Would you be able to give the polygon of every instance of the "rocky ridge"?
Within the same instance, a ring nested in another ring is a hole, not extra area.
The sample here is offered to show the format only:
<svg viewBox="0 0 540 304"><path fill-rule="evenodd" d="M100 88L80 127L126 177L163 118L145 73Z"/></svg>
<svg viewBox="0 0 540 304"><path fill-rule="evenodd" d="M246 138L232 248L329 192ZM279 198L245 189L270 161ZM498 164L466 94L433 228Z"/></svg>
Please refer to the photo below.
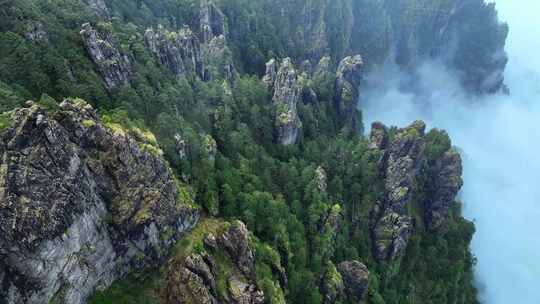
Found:
<svg viewBox="0 0 540 304"><path fill-rule="evenodd" d="M407 213L407 206L411 204L417 175L424 159L424 138L425 126L423 122L418 121L407 127L396 131L391 139L388 135L388 129L381 124L375 123L372 127L371 143L381 154L380 174L384 176L386 193L383 201L379 203L375 211L376 217L373 232L375 247L375 256L380 260L394 260L403 256L413 228L412 220Z"/></svg>
<svg viewBox="0 0 540 304"><path fill-rule="evenodd" d="M428 161L425 149L428 137L425 133L425 124L419 120L405 128L390 130L382 124L377 122L372 125L369 148L379 154L378 167L380 176L384 178L385 194L383 200L377 203L373 212L373 219L372 237L375 245L374 252L375 257L381 261L394 261L404 256L409 239L415 227L409 210L417 205L422 205L425 211L423 220L428 229L437 229L442 226L448 217L457 195L463 183L461 178L462 170L461 158L458 152L449 147L433 160ZM419 191L425 186L420 184L423 174L427 174L425 201L418 201ZM422 167L427 167L427 173L422 172Z"/></svg>
<svg viewBox="0 0 540 304"><path fill-rule="evenodd" d="M171 32L165 29L163 26L159 25L156 30L152 29L147 29L144 35L146 45L151 52L157 59L159 63L165 66L174 74L178 76L195 75L202 79L205 79L202 53L200 47L200 42L193 32L187 26L177 32Z"/></svg>
<svg viewBox="0 0 540 304"><path fill-rule="evenodd" d="M189 194L178 185L164 160L157 154L151 134L139 130L127 131L116 125L104 126L91 106L80 100L65 100L55 111L47 111L38 105L29 103L27 107L12 112L12 126L2 132L0 143L1 164L0 177L0 263L1 297L8 303L47 303L53 300L63 303L85 303L85 298L98 288L106 288L116 279L135 269L142 269L163 259L180 235L193 227L199 219L199 211L192 207Z"/></svg>
<svg viewBox="0 0 540 304"><path fill-rule="evenodd" d="M361 127L360 114L357 108L359 97L359 89L363 75L363 61L360 55L346 57L341 61L334 75L331 66L331 59L326 56L321 59L316 67L312 69L310 61L303 61L300 69L295 67L290 58L286 58L281 61L272 59L266 63L265 74L262 79L272 96L272 100L276 108L276 140L279 144L288 145L296 143L301 132L302 124L298 115L297 106L300 101L306 104L313 104L318 102L318 96L310 85L311 81L316 78L334 78L333 91L333 100L338 114L341 118L341 127L351 130L355 134L360 133Z"/></svg>
<svg viewBox="0 0 540 304"><path fill-rule="evenodd" d="M132 71L132 63L130 58L125 54L121 53L111 32L107 30L99 29L94 28L90 23L84 23L80 34L88 54L100 73L105 83L106 88L110 91L117 89L122 86L129 84L129 78Z"/></svg>

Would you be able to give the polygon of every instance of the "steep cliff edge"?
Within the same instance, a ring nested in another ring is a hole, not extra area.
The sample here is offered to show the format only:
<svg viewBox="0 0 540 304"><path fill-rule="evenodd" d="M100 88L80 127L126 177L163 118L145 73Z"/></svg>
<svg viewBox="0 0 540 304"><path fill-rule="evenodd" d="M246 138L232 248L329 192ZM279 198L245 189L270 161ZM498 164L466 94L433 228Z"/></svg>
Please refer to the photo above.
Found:
<svg viewBox="0 0 540 304"><path fill-rule="evenodd" d="M370 147L379 154L378 168L380 176L384 179L385 194L381 201L376 204L373 214L374 225L372 235L375 246L374 251L376 258L382 261L391 261L398 260L406 254L407 246L415 226L424 225L429 229L435 230L444 225L457 198L458 193L463 183L461 178L462 170L461 156L451 147L447 134L438 130L432 130L426 135L425 130L425 123L418 121L405 128L389 130L386 126L377 122L373 124L370 139ZM419 216L420 222L413 222L413 216Z"/></svg>
<svg viewBox="0 0 540 304"><path fill-rule="evenodd" d="M111 130L100 121L94 109L82 100L65 100L57 109L47 111L38 105L29 103L28 107L11 112L12 125L2 131L0 150L2 157L1 169L0 218L1 296L8 303L46 303L54 299L60 303L85 303L85 299L97 288L105 288L118 278L135 269L141 269L162 260L182 233L192 228L199 218L198 210L193 207L189 195L174 179L165 161L159 156L151 135L138 130L138 140L117 125L111 125Z"/></svg>

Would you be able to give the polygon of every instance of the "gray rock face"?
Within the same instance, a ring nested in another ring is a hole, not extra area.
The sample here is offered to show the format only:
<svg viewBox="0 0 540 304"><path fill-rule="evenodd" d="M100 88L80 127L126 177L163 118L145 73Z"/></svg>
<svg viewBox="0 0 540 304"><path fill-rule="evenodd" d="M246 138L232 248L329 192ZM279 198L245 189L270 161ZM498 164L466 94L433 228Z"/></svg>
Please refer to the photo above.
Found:
<svg viewBox="0 0 540 304"><path fill-rule="evenodd" d="M208 43L215 37L222 35L226 36L225 16L218 7L214 4L212 0L201 0L200 15L200 27L201 39L203 43Z"/></svg>
<svg viewBox="0 0 540 304"><path fill-rule="evenodd" d="M244 223L237 221L224 233L217 238L218 246L226 251L231 258L242 272L245 275L249 277L253 276L254 262L254 256L249 244L249 232Z"/></svg>
<svg viewBox="0 0 540 304"><path fill-rule="evenodd" d="M340 272L345 288L345 292L350 303L365 303L367 293L369 285L369 277L370 273L365 265L357 261L346 261L338 264L338 271Z"/></svg>
<svg viewBox="0 0 540 304"><path fill-rule="evenodd" d="M0 274L2 288L0 295L8 303L47 303L53 299L59 303L84 303L87 296L97 289L107 287L115 279L134 269L140 269L163 259L172 245L182 233L192 228L199 218L198 210L188 206L188 202L177 201L177 188L166 162L145 149L143 145L121 131L113 132L101 124L94 110L84 101L63 101L58 111L50 114L36 105L13 112L13 126L2 133L0 143L1 166L0 175L0 263L5 274Z"/></svg>
<svg viewBox="0 0 540 304"><path fill-rule="evenodd" d="M426 221L430 229L436 229L442 226L448 217L450 209L459 191L463 185L462 174L462 164L461 157L457 151L450 149L443 154L435 163L435 165L431 168L429 173L430 179L430 197L426 204Z"/></svg>
<svg viewBox="0 0 540 304"><path fill-rule="evenodd" d="M157 30L152 29L148 29L145 34L145 41L148 48L156 58L159 63L165 66L174 74L178 76L188 76L197 77L204 81L208 81L216 79L226 79L230 84L235 82L236 76L236 71L231 52L227 44L225 22L225 16L213 2L205 0L201 2L199 23L200 21L200 28L199 37L187 26L177 32L168 31L162 26L158 26Z"/></svg>
<svg viewBox="0 0 540 304"><path fill-rule="evenodd" d="M109 11L106 4L104 0L85 0L85 3L100 17L104 19L109 19L110 15L109 16Z"/></svg>
<svg viewBox="0 0 540 304"><path fill-rule="evenodd" d="M96 65L105 83L106 88L111 91L129 83L129 78L132 69L130 60L128 56L120 52L112 35L110 32L102 30L97 30L88 23L84 23L80 34L87 51L91 59Z"/></svg>
<svg viewBox="0 0 540 304"><path fill-rule="evenodd" d="M359 87L361 83L363 74L363 61L361 55L349 56L340 61L336 74L335 95L334 101L337 111L343 118L344 124L353 130L359 130L361 123L358 119L358 112L357 108L359 96Z"/></svg>
<svg viewBox="0 0 540 304"><path fill-rule="evenodd" d="M266 63L266 67L265 74L263 78L263 81L269 90L271 91L274 89L274 85L276 81L277 77L278 67L278 63L275 59L271 59L270 61Z"/></svg>
<svg viewBox="0 0 540 304"><path fill-rule="evenodd" d="M200 43L198 39L190 29L186 27L177 32L170 32L160 25L157 30L151 29L147 29L144 36L147 47L157 59L160 64L164 65L174 74L178 76L184 76L187 74L195 75L204 80L204 67Z"/></svg>
<svg viewBox="0 0 540 304"><path fill-rule="evenodd" d="M226 80L230 83L234 83L236 76L236 72L232 58L232 53L227 45L226 39L225 35L221 35L214 37L204 46L205 52L205 57L207 61L207 68L205 72L205 79L209 80L217 78L221 78Z"/></svg>
<svg viewBox="0 0 540 304"><path fill-rule="evenodd" d="M168 285L165 296L167 303L193 303L208 304L212 303L251 304L262 304L265 300L264 293L258 289L255 277L255 263L254 256L249 244L249 233L245 225L238 221L233 223L230 227L218 236L208 235L204 241L207 252L192 254L181 261L173 261L168 268ZM215 254L222 256L220 263L230 263L230 268L227 272L219 271L219 267L223 267L223 264L217 264ZM218 290L218 284L220 280L226 282L226 290Z"/></svg>
<svg viewBox="0 0 540 304"><path fill-rule="evenodd" d="M406 206L411 203L415 181L424 158L424 141L425 123L418 121L408 127L397 130L393 138L389 141L388 129L379 123L373 124L370 147L380 150L381 154L380 166L381 174L385 179L385 186L386 194L383 202L379 203L375 213L377 219L373 231L373 235L375 246L375 256L380 260L393 260L404 255L407 243L412 231L412 223L410 218L406 213Z"/></svg>
<svg viewBox="0 0 540 304"><path fill-rule="evenodd" d="M280 65L275 74L275 62L270 61L267 65L268 73L265 77L265 82L269 88L273 88L273 102L276 108L276 116L275 125L277 133L277 142L282 145L290 145L296 143L301 129L301 122L298 116L297 109L297 105L301 95L301 87L298 82L298 77L297 72L289 58L285 58ZM273 78L274 80L272 85Z"/></svg>

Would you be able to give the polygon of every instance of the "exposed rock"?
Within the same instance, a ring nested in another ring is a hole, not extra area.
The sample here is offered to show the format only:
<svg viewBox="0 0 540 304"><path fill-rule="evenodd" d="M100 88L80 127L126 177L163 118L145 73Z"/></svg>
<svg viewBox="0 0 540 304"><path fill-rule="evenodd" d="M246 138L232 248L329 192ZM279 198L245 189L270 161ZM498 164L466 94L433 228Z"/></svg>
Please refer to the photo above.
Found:
<svg viewBox="0 0 540 304"><path fill-rule="evenodd" d="M225 79L230 83L234 83L236 76L236 72L232 57L232 53L228 47L226 41L226 37L222 34L211 39L209 43L205 47L205 56L208 63L205 73L205 80L209 80L217 78Z"/></svg>
<svg viewBox="0 0 540 304"><path fill-rule="evenodd" d="M267 87L270 91L273 91L274 87L274 85L277 79L278 65L277 61L275 59L271 59L270 61L266 63L266 69L265 74L263 78L263 81Z"/></svg>
<svg viewBox="0 0 540 304"><path fill-rule="evenodd" d="M383 124L379 122L374 122L371 127L370 140L369 147L370 149L385 150L388 144L389 137L388 134L388 128Z"/></svg>
<svg viewBox="0 0 540 304"><path fill-rule="evenodd" d="M384 0L387 13L390 18L393 33L392 41L396 63L405 69L417 68L423 61L433 59L442 61L448 68L455 70L464 87L474 93L491 93L499 91L504 88L504 69L508 60L507 55L504 50L506 38L508 34L508 26L498 20L495 4L479 0L469 1L465 3L461 1L426 1L419 3L413 0L406 0L397 2L392 0ZM410 14L414 14L415 18L409 18ZM484 41L479 45L474 41Z"/></svg>
<svg viewBox="0 0 540 304"><path fill-rule="evenodd" d="M426 221L430 229L436 229L443 225L449 214L449 211L457 195L463 184L462 175L462 163L460 154L453 149L447 151L436 161L434 166L430 168L430 188L430 197L426 205Z"/></svg>
<svg viewBox="0 0 540 304"><path fill-rule="evenodd" d="M339 300L344 297L345 286L341 274L337 270L335 266L332 262L329 262L324 273L323 282L321 287L321 291L324 296L323 303L328 304L336 303Z"/></svg>
<svg viewBox="0 0 540 304"><path fill-rule="evenodd" d="M104 19L109 19L109 11L106 4L104 0L85 0L85 3L100 17Z"/></svg>
<svg viewBox="0 0 540 304"><path fill-rule="evenodd" d="M168 268L167 287L165 294L168 303L202 303L261 304L266 300L264 294L257 286L255 278L255 267L253 253L249 243L249 233L245 225L237 220L229 228L216 237L210 234L203 240L208 252L191 254L183 260L171 262ZM218 282L226 282L226 290L218 290ZM215 260L214 255L220 256L220 263Z"/></svg>
<svg viewBox="0 0 540 304"><path fill-rule="evenodd" d="M176 32L167 31L163 26L159 25L156 30L152 29L147 29L144 36L146 44L152 53L157 59L160 64L164 65L174 74L178 76L184 76L188 74L204 79L204 68L200 42L191 30L187 26Z"/></svg>
<svg viewBox="0 0 540 304"><path fill-rule="evenodd" d="M214 4L212 0L201 0L200 5L200 25L201 41L204 43L208 43L215 37L222 35L226 36L225 16L221 10Z"/></svg>
<svg viewBox="0 0 540 304"><path fill-rule="evenodd" d="M182 136L181 134L175 134L174 139L175 137L176 145L176 150L178 157L182 160L186 158L187 154L187 145L186 141Z"/></svg>
<svg viewBox="0 0 540 304"><path fill-rule="evenodd" d="M217 239L220 247L224 249L230 257L235 263L244 275L251 277L255 274L253 273L254 265L254 256L249 244L249 232L244 223L237 221L231 225L231 227Z"/></svg>
<svg viewBox="0 0 540 304"><path fill-rule="evenodd" d="M320 166L315 170L315 182L316 180L317 188L322 192L326 192L327 188L327 174L325 170Z"/></svg>
<svg viewBox="0 0 540 304"><path fill-rule="evenodd" d="M321 58L318 64L315 69L314 74L315 76L320 75L327 73L330 73L331 65L331 59L329 56L325 56Z"/></svg>
<svg viewBox="0 0 540 304"><path fill-rule="evenodd" d="M361 127L361 121L358 121L359 113L357 107L358 106L359 90L363 74L363 61L360 55L349 56L340 61L336 74L335 93L334 101L337 111L347 126L352 130L359 132Z"/></svg>
<svg viewBox="0 0 540 304"><path fill-rule="evenodd" d="M214 162L217 154L217 144L213 137L210 135L205 135L203 141L204 139L204 147L209 159L212 163Z"/></svg>
<svg viewBox="0 0 540 304"><path fill-rule="evenodd" d="M0 259L4 273L0 298L8 299L7 303L47 303L53 299L59 303L84 303L87 296L97 288L105 288L115 279L134 269L141 269L163 259L172 245L181 234L195 225L199 217L198 211L189 206L190 202L177 201L177 186L165 161L120 129L112 131L101 123L92 107L80 100L63 102L55 113L49 113L36 105L14 111L12 127L2 132L0 143L1 166L0 176Z"/></svg>
<svg viewBox="0 0 540 304"><path fill-rule="evenodd" d="M381 149L381 163L379 168L383 171L379 174L385 178L385 196L375 213L377 220L373 230L373 234L375 246L375 256L380 260L393 260L403 256L412 228L411 219L406 214L406 205L410 204L415 184L415 179L419 172L424 156L424 141L425 123L418 121L406 128L398 129L390 142L387 128L380 124L374 124L371 137L372 141L370 145L373 148Z"/></svg>
<svg viewBox="0 0 540 304"><path fill-rule="evenodd" d="M99 71L105 82L105 85L108 90L112 90L128 84L130 74L132 69L129 57L121 53L117 47L114 39L112 33L106 30L97 30L88 23L84 23L80 34L91 60L95 63Z"/></svg>
<svg viewBox="0 0 540 304"><path fill-rule="evenodd" d="M270 88L273 88L273 102L276 108L276 116L275 124L277 132L277 142L282 145L291 145L297 142L301 127L301 122L298 116L297 110L297 106L301 93L301 87L298 83L298 77L297 72L289 58L285 58L280 65L272 85L271 80L274 78L273 71L274 64L271 60L267 65L269 74L265 75L265 81Z"/></svg>
<svg viewBox="0 0 540 304"><path fill-rule="evenodd" d="M49 42L48 34L45 29L44 25L40 22L30 22L27 26L26 30L24 33L24 37L29 40L36 43L38 42L42 42L47 43Z"/></svg>
<svg viewBox="0 0 540 304"><path fill-rule="evenodd" d="M365 303L367 291L369 286L369 271L365 265L357 261L346 261L338 264L338 270L342 277L344 284L345 288L345 292L348 298L351 303Z"/></svg>
<svg viewBox="0 0 540 304"><path fill-rule="evenodd" d="M373 232L375 238L374 242L376 258L380 260L386 260L391 261L404 256L409 239L413 229L411 219L408 215L401 215L397 213L389 211L386 211L377 223Z"/></svg>
<svg viewBox="0 0 540 304"><path fill-rule="evenodd" d="M244 283L238 278L234 276L229 279L229 293L231 296L232 303L245 304L261 304L265 302L265 298L263 292L257 289L257 288L254 284Z"/></svg>

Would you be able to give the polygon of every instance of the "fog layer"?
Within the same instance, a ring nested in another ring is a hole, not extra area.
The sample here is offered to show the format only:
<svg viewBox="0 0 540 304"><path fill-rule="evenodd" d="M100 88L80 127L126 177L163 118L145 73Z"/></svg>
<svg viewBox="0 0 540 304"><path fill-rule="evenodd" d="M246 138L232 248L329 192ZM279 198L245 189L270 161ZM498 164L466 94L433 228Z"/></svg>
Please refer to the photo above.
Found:
<svg viewBox="0 0 540 304"><path fill-rule="evenodd" d="M468 97L462 91L451 71L446 71L436 62L425 63L414 78L403 74L393 67L387 67L369 76L362 101L365 123L368 127L372 121L381 121L390 125L404 126L417 119L424 119L429 126L446 129L457 147L463 151L465 185L461 193L465 216L475 222L477 231L471 248L478 259L476 274L480 291L481 302L489 304L540 304L540 178L540 16L540 0L498 0L497 4L501 18L509 23L510 33L507 48L510 60L506 73L506 82L511 92L509 96L499 95L481 99Z"/></svg>

